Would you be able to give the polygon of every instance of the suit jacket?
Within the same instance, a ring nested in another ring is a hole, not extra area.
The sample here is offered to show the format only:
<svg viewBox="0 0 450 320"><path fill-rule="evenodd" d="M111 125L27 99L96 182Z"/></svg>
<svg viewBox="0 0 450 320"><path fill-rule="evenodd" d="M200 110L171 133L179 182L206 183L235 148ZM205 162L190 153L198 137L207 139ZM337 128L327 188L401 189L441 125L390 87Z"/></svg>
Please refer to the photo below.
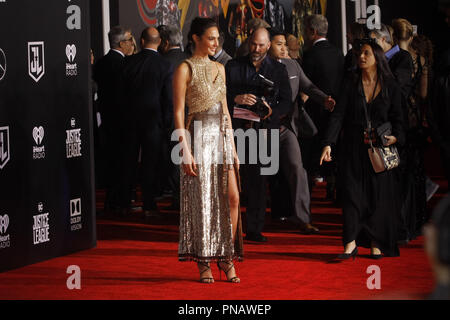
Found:
<svg viewBox="0 0 450 320"><path fill-rule="evenodd" d="M320 89L315 86L305 74L301 67L296 60L292 59L281 59L281 63L283 63L286 67L289 79L292 92L292 97L293 107L291 112L285 121L283 121L283 125L292 129L294 133L298 136L299 114L298 103L298 99L301 99L299 95L301 91L306 94L314 101L321 106L327 97Z"/></svg>
<svg viewBox="0 0 450 320"><path fill-rule="evenodd" d="M98 107L101 114L103 125L110 127L115 127L120 120L121 116L121 93L123 92L121 80L121 73L124 60L124 56L114 50L110 50L107 54L98 60L93 69L93 78L98 86Z"/></svg>
<svg viewBox="0 0 450 320"><path fill-rule="evenodd" d="M344 71L344 57L341 51L331 44L328 40L318 42L311 48L305 52L303 60L303 69L307 77L321 90L326 94L331 96L336 99L339 94L339 91L343 77ZM329 113L324 107L310 100L308 100L305 106L307 111L320 130L324 115L326 117Z"/></svg>
<svg viewBox="0 0 450 320"><path fill-rule="evenodd" d="M173 48L175 49L170 49L167 53L163 55L163 57L173 64L175 70L177 68L179 64L189 57L187 53L182 51L181 48Z"/></svg>
<svg viewBox="0 0 450 320"><path fill-rule="evenodd" d="M148 49L144 49L137 54L127 57L125 60L123 71L124 91L126 94L126 104L127 111L132 118L143 120L149 125L157 125L161 128L170 128L172 123L173 113L172 82L173 68L172 64L162 57L159 53Z"/></svg>
<svg viewBox="0 0 450 320"><path fill-rule="evenodd" d="M264 126L267 128L279 128L280 124L280 117L287 114L291 111L292 105L291 99L292 95L286 68L283 64L267 56L265 56L258 73L264 76L265 78L274 82L275 90L275 96L271 105L272 110L272 114L265 122ZM229 61L225 67L226 73L227 95L227 101L231 116L233 117L233 111L235 103L234 100L237 95L249 93L259 96L263 96L262 88L255 68L252 63L249 56L235 58Z"/></svg>

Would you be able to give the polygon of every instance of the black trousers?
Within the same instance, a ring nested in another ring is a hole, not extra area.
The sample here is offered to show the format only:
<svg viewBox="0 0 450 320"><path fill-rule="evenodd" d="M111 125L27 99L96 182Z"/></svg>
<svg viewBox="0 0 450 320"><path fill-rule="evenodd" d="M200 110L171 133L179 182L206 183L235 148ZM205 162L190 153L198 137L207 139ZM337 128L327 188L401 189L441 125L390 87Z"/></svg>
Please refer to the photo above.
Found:
<svg viewBox="0 0 450 320"><path fill-rule="evenodd" d="M267 190L268 175L261 174L261 171L274 163L263 164L259 156L260 152L260 145L263 144L266 146L266 150L271 150L271 143L279 143L279 141L271 141L271 130L267 129L267 133L265 136L258 130L263 129L259 123L254 123L253 129L257 130L257 138L256 145L251 145L247 139L245 148L246 152L246 158L244 162L240 157L241 165L242 180L244 193L247 197L246 226L246 233L250 233L257 234L263 231L266 216L267 198ZM253 164L249 163L249 151L257 152L257 163ZM245 126L238 126L242 128Z"/></svg>
<svg viewBox="0 0 450 320"><path fill-rule="evenodd" d="M157 179L159 170L158 163L162 149L161 142L164 136L162 128L158 125L149 123L149 116L141 116L130 120L128 128L124 134L122 170L121 196L122 207L128 208L131 203L131 191L133 187L135 179L134 180L140 149L141 151L141 165L140 176L138 179L141 183L143 203L143 210L152 210L156 209L156 203L154 199L158 191L158 183Z"/></svg>
<svg viewBox="0 0 450 320"><path fill-rule="evenodd" d="M100 149L101 169L98 165L96 169L102 172L104 186L106 190L105 201L105 209L120 207L122 207L121 192L121 167L122 159L120 154L120 150L118 150L122 144L122 137L120 134L120 129L117 122L110 119L105 119L99 130Z"/></svg>

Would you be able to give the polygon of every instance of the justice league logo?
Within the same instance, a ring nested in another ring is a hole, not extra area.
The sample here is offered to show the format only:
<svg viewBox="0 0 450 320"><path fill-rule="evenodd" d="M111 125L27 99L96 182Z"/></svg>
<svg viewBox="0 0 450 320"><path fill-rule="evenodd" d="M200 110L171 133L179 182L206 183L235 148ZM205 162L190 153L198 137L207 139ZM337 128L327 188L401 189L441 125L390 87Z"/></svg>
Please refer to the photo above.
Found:
<svg viewBox="0 0 450 320"><path fill-rule="evenodd" d="M156 7L158 0L137 0L137 4L139 13L141 18L145 24L150 25L155 25L157 22L157 12Z"/></svg>
<svg viewBox="0 0 450 320"><path fill-rule="evenodd" d="M44 45L43 41L38 42L28 42L28 68L30 77L36 82L40 80L45 73Z"/></svg>
<svg viewBox="0 0 450 320"><path fill-rule="evenodd" d="M9 136L9 127L7 126L5 127L0 127L0 169L1 169L6 165L10 158Z"/></svg>

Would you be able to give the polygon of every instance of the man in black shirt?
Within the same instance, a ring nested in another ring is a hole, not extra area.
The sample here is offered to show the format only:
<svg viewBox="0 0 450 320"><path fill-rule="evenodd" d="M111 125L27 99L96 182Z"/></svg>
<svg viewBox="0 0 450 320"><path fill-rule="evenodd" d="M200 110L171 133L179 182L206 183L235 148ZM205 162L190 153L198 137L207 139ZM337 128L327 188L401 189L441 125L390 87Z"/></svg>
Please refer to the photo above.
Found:
<svg viewBox="0 0 450 320"><path fill-rule="evenodd" d="M271 129L279 129L280 123L280 117L289 113L292 107L291 100L291 90L286 69L284 65L268 57L267 53L270 47L270 35L266 28L260 28L253 33L249 41L250 54L246 56L237 58L229 61L226 66L227 94L227 100L230 114L233 118L233 127L244 129L267 129L267 142L263 142L266 146L279 146L279 141L269 141L272 134ZM264 226L266 206L266 175L262 174L264 169L260 158L257 164L243 164L242 169L244 177L244 185L248 198L246 217L247 222L246 240L264 242L268 239L261 234ZM265 95L264 87L261 83L262 79L266 79L273 83L272 95L266 97L268 102L263 102L270 112L259 120L261 121L252 121L237 119L234 115L234 105L251 106L257 104L257 99ZM259 140L264 139L259 130L258 142L260 148L262 144ZM245 149L251 149L255 146ZM268 147L267 150L272 150Z"/></svg>

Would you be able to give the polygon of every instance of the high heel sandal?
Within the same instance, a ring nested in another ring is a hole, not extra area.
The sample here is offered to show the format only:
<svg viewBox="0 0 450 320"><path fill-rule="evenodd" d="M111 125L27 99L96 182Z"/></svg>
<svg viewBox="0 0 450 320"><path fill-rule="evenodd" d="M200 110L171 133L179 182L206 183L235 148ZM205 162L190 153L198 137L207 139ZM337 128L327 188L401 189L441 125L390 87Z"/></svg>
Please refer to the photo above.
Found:
<svg viewBox="0 0 450 320"><path fill-rule="evenodd" d="M210 277L202 277L202 274L208 271L211 271L210 265L209 263L199 262L198 261L198 266L202 266L205 268L202 270L201 271L199 267L200 275L200 279L198 280L202 283L214 283L214 278Z"/></svg>
<svg viewBox="0 0 450 320"><path fill-rule="evenodd" d="M370 256L370 258L377 260L381 259L383 257L382 253L378 254L374 254L372 249Z"/></svg>
<svg viewBox="0 0 450 320"><path fill-rule="evenodd" d="M346 260L350 258L354 258L352 259L354 260L358 252L358 250L356 246L352 251L351 253L346 253L340 254L337 258L341 260Z"/></svg>
<svg viewBox="0 0 450 320"><path fill-rule="evenodd" d="M225 273L228 282L236 283L240 283L240 278L236 276L232 277L233 278L228 278L228 274L233 268L234 270L234 264L230 261L218 261L217 263L218 269L219 267L220 278L221 280L221 273L220 271L222 271ZM221 267L221 263L225 263L228 267L227 270L223 270L225 269Z"/></svg>

